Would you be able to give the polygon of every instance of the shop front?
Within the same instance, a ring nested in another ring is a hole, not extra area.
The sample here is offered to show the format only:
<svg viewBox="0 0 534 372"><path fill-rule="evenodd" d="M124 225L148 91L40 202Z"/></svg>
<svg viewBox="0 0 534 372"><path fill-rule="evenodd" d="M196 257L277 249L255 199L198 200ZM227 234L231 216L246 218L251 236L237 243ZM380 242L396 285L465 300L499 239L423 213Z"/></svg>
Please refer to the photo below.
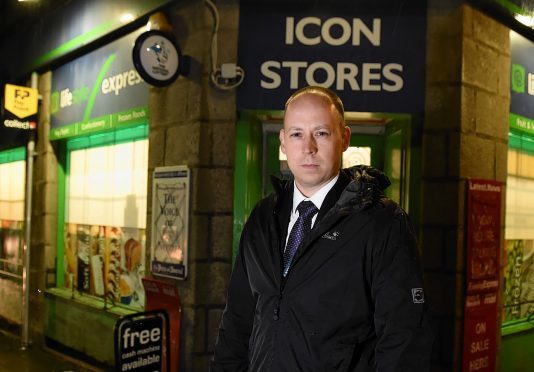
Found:
<svg viewBox="0 0 534 372"><path fill-rule="evenodd" d="M424 107L426 4L420 3L408 5L386 0L377 2L323 4L285 3L277 8L270 4L242 1L240 5L239 63L248 74L237 94L237 105L241 119L236 126L236 154L234 202L234 250L242 227L255 202L272 191L270 176L291 177L284 155L279 151L278 134L283 124L284 101L296 90L308 85L319 85L330 88L340 96L344 103L347 124L351 129L350 147L343 155L343 167L361 164L370 165L385 171L393 184L385 192L413 215L414 223L418 218L418 198L420 162L417 139L420 135Z"/></svg>
<svg viewBox="0 0 534 372"><path fill-rule="evenodd" d="M534 363L534 358L527 345L534 344L534 175L534 43L511 30L510 35L511 61L510 126L508 148L508 164L505 225L503 307L502 320L502 358L503 370L523 370Z"/></svg>
<svg viewBox="0 0 534 372"><path fill-rule="evenodd" d="M50 138L58 146L58 197L56 286L46 291L46 315L44 335L48 343L82 351L95 360L113 364L113 326L119 316L144 310L145 298L141 279L145 276L146 222L148 159L148 86L134 68L131 56L132 47L142 28L70 62L52 71L50 110L51 115Z"/></svg>

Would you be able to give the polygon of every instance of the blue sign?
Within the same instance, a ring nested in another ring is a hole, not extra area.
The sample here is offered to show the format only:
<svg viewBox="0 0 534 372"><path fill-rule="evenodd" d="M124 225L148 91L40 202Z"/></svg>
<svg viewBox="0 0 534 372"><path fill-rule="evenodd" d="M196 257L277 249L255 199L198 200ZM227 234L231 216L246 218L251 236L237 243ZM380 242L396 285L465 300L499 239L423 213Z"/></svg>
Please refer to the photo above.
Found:
<svg viewBox="0 0 534 372"><path fill-rule="evenodd" d="M402 1L383 0L379 1L323 2L259 4L255 2L241 2L239 37L239 65L246 71L245 80L238 90L238 109L283 109L285 101L294 91L307 85L323 85L337 92L342 99L347 111L402 112L422 112L424 108L424 92L426 28L426 1Z"/></svg>
<svg viewBox="0 0 534 372"><path fill-rule="evenodd" d="M56 139L81 135L136 123L148 122L148 86L137 72L132 61L132 49L136 39L143 30L139 30L75 60L57 69L52 72L52 88L50 108L51 116L50 139Z"/></svg>
<svg viewBox="0 0 534 372"><path fill-rule="evenodd" d="M522 36L512 31L511 30L510 35L511 63L511 82L510 86L511 90L510 111L510 127L534 135L534 43Z"/></svg>

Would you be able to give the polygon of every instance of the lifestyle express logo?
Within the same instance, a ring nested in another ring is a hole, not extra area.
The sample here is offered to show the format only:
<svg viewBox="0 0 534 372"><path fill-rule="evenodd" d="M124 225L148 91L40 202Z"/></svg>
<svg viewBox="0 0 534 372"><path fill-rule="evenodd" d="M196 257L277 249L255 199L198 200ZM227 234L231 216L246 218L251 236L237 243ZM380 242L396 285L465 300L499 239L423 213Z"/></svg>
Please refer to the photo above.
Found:
<svg viewBox="0 0 534 372"><path fill-rule="evenodd" d="M143 80L134 68L124 70L112 75L106 75L117 55L111 54L104 63L92 87L85 84L75 87L66 87L60 90L52 92L50 106L51 114L59 117L64 116L70 117L75 113L83 113L80 120L70 124L60 126L51 130L51 139L58 139L112 128L117 126L139 121L148 118L147 107L137 108L93 118L91 118L96 99L105 95L107 103L116 97L117 99L131 87L141 84Z"/></svg>

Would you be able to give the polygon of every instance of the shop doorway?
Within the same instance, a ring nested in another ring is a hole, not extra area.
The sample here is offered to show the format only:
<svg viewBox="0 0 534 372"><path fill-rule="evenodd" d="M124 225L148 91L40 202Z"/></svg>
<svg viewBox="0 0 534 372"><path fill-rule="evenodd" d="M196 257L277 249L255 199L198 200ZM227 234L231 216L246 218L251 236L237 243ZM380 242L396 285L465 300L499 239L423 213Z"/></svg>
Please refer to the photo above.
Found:
<svg viewBox="0 0 534 372"><path fill-rule="evenodd" d="M279 132L283 125L283 112L249 112L243 112L236 128L236 157L234 183L234 258L237 251L239 238L245 222L256 203L262 198L272 192L271 176L292 178L284 154L280 152ZM414 184L411 164L413 164L411 116L403 114L346 113L346 123L351 129L350 148L343 154L342 166L347 167L360 164L370 165L383 171L389 178L392 185L385 190L387 196L399 203L406 211L415 210L415 198L409 199L418 185Z"/></svg>

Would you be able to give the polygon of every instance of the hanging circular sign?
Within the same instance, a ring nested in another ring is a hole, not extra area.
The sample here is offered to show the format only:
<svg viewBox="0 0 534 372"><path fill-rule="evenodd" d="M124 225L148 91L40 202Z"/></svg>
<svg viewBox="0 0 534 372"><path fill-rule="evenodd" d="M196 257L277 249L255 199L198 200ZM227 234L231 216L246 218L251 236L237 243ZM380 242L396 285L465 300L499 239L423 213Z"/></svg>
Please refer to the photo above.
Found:
<svg viewBox="0 0 534 372"><path fill-rule="evenodd" d="M166 86L173 82L179 74L182 60L182 56L178 47L169 35L158 30L152 30L142 34L136 39L133 51L133 60L135 68L144 80L151 85L160 86Z"/></svg>

